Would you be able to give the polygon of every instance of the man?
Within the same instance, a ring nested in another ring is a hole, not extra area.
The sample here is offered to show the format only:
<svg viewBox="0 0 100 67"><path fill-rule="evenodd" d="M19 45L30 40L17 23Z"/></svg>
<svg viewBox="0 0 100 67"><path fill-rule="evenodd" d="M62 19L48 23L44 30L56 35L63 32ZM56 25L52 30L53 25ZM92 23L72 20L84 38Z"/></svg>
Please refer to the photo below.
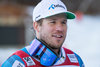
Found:
<svg viewBox="0 0 100 67"><path fill-rule="evenodd" d="M35 30L36 36L36 38L32 41L30 45L16 52L11 56L3 63L1 67L84 67L84 65L81 59L77 54L70 50L62 47L63 42L65 41L67 29L67 19L74 19L75 17L76 16L72 13L67 11L67 9L65 5L59 0L43 0L34 8L33 15L33 26Z"/></svg>

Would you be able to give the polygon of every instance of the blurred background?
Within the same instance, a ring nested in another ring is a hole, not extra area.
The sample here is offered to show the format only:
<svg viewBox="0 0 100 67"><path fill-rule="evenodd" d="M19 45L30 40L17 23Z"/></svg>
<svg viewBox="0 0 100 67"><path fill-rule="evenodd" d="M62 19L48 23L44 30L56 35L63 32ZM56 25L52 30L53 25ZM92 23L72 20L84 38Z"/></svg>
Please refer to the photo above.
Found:
<svg viewBox="0 0 100 67"><path fill-rule="evenodd" d="M100 67L100 48L99 50L100 44L100 6L100 0L62 0L66 5L68 9L68 11L74 12L76 15L76 19L72 20L68 20L68 33L65 41L64 46L74 51L80 55L83 60L86 67ZM5 60L13 53L17 50L18 50L24 47L25 46L29 45L29 44L34 37L34 32L32 28L32 12L35 6L41 0L0 0L0 65Z"/></svg>

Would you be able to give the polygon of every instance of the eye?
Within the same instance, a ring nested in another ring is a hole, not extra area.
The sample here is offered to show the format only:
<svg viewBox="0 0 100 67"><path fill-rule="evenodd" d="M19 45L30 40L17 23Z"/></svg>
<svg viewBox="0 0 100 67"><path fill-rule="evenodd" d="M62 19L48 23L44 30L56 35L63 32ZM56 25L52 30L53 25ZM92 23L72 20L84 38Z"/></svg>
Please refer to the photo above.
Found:
<svg viewBox="0 0 100 67"><path fill-rule="evenodd" d="M67 23L66 19L65 21L62 21L62 24L66 24Z"/></svg>

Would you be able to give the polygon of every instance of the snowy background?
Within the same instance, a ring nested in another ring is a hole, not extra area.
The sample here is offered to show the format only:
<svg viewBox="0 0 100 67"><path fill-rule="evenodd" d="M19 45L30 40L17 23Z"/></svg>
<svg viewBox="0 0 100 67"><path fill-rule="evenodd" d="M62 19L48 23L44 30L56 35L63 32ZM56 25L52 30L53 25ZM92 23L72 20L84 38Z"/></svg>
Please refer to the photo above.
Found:
<svg viewBox="0 0 100 67"><path fill-rule="evenodd" d="M90 16L86 15L80 20L68 20L68 32L66 40L64 44L64 46L72 50L78 54L80 55L84 62L85 66L86 67L100 67L100 16ZM14 52L19 49L21 48L11 47L0 47L0 64L5 60Z"/></svg>
<svg viewBox="0 0 100 67"><path fill-rule="evenodd" d="M80 21L76 20L72 20L68 22L68 35L66 39L65 44L64 46L69 48L71 49L80 55L83 60L86 67L100 67L100 16L91 16L85 15Z"/></svg>

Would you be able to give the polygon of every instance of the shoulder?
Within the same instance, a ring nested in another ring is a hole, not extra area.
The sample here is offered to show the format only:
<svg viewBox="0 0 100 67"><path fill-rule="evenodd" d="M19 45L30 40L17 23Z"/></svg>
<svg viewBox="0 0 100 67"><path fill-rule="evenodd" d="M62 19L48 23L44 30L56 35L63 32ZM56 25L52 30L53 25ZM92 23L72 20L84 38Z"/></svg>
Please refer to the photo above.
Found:
<svg viewBox="0 0 100 67"><path fill-rule="evenodd" d="M22 55L23 54L22 51L23 51L27 52L26 51L24 47L23 49L19 50L14 53L5 61L4 62L1 67L17 67L18 66L19 67L24 67L25 65L24 61L22 60L20 56L17 55ZM15 66L15 65L16 65L16 66Z"/></svg>
<svg viewBox="0 0 100 67"><path fill-rule="evenodd" d="M75 56L76 56L79 63L80 67L85 67L83 62L80 56L74 52Z"/></svg>
<svg viewBox="0 0 100 67"><path fill-rule="evenodd" d="M63 47L64 50L66 54L74 54L74 55L77 59L79 63L80 67L85 67L83 62L80 56L71 50Z"/></svg>
<svg viewBox="0 0 100 67"><path fill-rule="evenodd" d="M18 66L19 67L24 67L25 65L21 58L20 57L16 55L13 55L11 56L3 63L1 67L17 67ZM15 65L16 65L16 66L15 66Z"/></svg>
<svg viewBox="0 0 100 67"><path fill-rule="evenodd" d="M17 51L10 56L2 65L1 67L22 67L35 65L35 62L32 60L34 60L29 54L26 48L22 48L22 49Z"/></svg>

